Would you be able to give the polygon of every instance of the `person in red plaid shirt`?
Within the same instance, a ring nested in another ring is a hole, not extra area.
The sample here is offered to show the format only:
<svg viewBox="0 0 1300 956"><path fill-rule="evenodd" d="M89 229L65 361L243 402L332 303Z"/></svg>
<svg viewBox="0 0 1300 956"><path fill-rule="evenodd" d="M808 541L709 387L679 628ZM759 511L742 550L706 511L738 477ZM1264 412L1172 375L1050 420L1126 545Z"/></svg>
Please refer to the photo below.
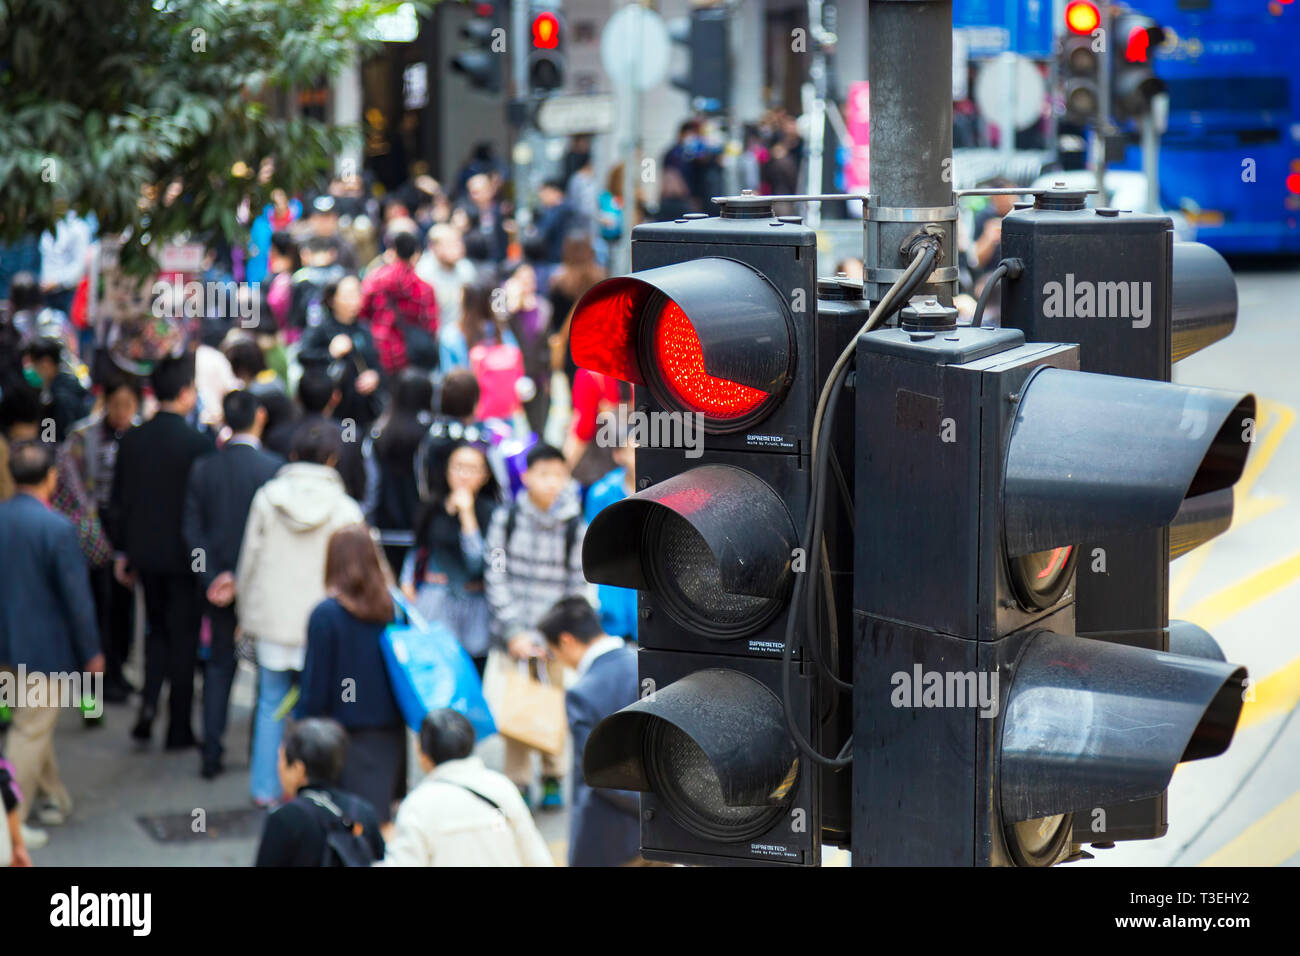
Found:
<svg viewBox="0 0 1300 956"><path fill-rule="evenodd" d="M390 376L410 365L431 370L437 367L438 306L434 289L416 274L414 266L420 251L416 237L408 232L397 232L392 238L386 263L368 274L362 284L363 298L360 317L369 324L383 369Z"/></svg>

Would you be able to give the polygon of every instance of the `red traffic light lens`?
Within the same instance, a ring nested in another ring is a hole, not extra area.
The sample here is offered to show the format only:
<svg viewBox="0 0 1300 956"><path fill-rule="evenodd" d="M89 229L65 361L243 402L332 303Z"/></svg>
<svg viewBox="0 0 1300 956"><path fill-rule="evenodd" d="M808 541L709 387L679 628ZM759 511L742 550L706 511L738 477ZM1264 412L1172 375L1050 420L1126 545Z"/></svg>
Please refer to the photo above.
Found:
<svg viewBox="0 0 1300 956"><path fill-rule="evenodd" d="M1151 37L1147 28L1137 27L1131 31L1126 41L1125 56L1126 60L1131 63L1147 63Z"/></svg>
<svg viewBox="0 0 1300 956"><path fill-rule="evenodd" d="M551 12L542 12L535 17L532 24L533 46L538 49L556 49L559 41L559 26L557 17Z"/></svg>
<svg viewBox="0 0 1300 956"><path fill-rule="evenodd" d="M656 320L653 334L654 356L659 374L664 384L684 407L715 419L729 420L747 415L759 407L769 396L762 390L710 375L705 369L703 349L696 331L689 318L675 302L666 301Z"/></svg>
<svg viewBox="0 0 1300 956"><path fill-rule="evenodd" d="M1296 195L1300 195L1300 173L1290 173L1285 180L1288 191Z"/></svg>
<svg viewBox="0 0 1300 956"><path fill-rule="evenodd" d="M1073 34L1090 34L1100 25L1100 16L1097 6L1087 0L1075 0L1067 5L1065 14L1067 27Z"/></svg>

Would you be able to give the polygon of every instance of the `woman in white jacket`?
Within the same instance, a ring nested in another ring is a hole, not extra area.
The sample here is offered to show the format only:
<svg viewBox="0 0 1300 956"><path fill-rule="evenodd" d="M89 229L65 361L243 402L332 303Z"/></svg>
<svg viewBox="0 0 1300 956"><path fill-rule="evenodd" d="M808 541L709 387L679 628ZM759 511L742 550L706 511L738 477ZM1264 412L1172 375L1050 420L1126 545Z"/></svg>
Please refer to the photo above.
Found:
<svg viewBox="0 0 1300 956"><path fill-rule="evenodd" d="M334 467L341 451L338 433L324 422L309 424L294 435L289 464L259 490L253 499L236 572L239 617L244 633L255 641L259 669L258 698L254 721L250 787L255 803L269 806L281 796L276 760L285 719L292 703L285 703L304 665L308 619L313 608L325 597L324 569L329 539L338 528L364 520L359 506L347 493L342 479Z"/></svg>

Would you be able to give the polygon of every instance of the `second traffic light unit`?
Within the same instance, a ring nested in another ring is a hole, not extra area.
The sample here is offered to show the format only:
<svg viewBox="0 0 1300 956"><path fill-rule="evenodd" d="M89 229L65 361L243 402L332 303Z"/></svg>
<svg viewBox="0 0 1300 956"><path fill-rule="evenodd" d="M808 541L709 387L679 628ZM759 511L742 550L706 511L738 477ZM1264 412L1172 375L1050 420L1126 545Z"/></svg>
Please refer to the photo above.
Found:
<svg viewBox="0 0 1300 956"><path fill-rule="evenodd" d="M1050 865L1071 857L1076 833L1091 832L1080 816L1159 796L1178 762L1217 755L1229 745L1241 706L1245 669L1212 657L1176 654L1139 636L1081 635L1075 619L1109 610L1129 627L1163 632L1158 608L1149 621L1083 602L1082 576L1096 558L1092 542L1157 543L1157 561L1167 561L1160 533L1191 503L1220 495L1239 478L1248 452L1255 405L1251 396L1081 371L1079 346L1027 341L1021 328L975 328L924 320L915 308L900 328L868 333L859 340L857 370L858 421L853 846L855 865ZM1008 314L1039 313L1069 316L1069 324L1111 322L1095 336L1111 339L1128 323L1146 321L1135 309L1097 310L1098 297L1133 304L1130 282L1145 286L1143 311L1169 307L1169 220L1157 217L1124 218L1083 210L1083 195L1047 189L1032 209L1013 213L1004 227L1004 247L1023 232L1039 232L1042 242L1023 246L1025 272L1004 293ZM1142 578L1142 606L1162 600L1158 581ZM1136 247L1155 248L1158 261L1129 255ZM1056 322L1051 331L1068 341L1075 337Z"/></svg>

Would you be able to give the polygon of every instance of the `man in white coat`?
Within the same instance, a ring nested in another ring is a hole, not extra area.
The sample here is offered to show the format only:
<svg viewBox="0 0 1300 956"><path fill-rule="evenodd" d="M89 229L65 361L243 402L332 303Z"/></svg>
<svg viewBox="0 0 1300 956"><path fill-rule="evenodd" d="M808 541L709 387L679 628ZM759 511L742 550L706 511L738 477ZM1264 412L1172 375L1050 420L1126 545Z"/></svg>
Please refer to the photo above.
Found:
<svg viewBox="0 0 1300 956"><path fill-rule="evenodd" d="M427 714L421 728L419 761L426 777L399 805L393 836L387 841L384 859L376 865L438 867L491 866L551 867L554 862L516 786L504 775L487 768L473 752L475 733L467 718L452 709L444 709Z"/></svg>
<svg viewBox="0 0 1300 956"><path fill-rule="evenodd" d="M341 451L337 433L327 423L312 423L295 433L288 464L257 491L252 501L235 574L241 625L245 635L255 641L259 673L257 706L254 718L250 787L254 802L268 807L282 796L276 761L285 719L296 697L294 691L305 662L308 620L315 606L326 597L324 571L329 539L338 528L364 520L359 506L349 496L336 467Z"/></svg>

